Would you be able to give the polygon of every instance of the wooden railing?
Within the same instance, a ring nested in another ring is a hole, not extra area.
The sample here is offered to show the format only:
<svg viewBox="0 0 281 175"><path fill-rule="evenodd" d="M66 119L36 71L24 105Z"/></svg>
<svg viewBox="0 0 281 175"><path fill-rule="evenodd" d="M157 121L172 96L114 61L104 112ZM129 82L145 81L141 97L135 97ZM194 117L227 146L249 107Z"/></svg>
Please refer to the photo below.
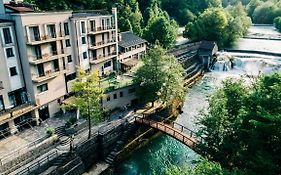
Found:
<svg viewBox="0 0 281 175"><path fill-rule="evenodd" d="M199 136L197 136L197 133L186 127L180 124L174 122L173 121L171 125L156 121L146 119L142 117L135 116L135 122L142 124L144 124L150 126L150 127L158 130L163 132L163 133L167 134L181 142L191 148L194 148L194 146L202 142L203 140L203 138Z"/></svg>

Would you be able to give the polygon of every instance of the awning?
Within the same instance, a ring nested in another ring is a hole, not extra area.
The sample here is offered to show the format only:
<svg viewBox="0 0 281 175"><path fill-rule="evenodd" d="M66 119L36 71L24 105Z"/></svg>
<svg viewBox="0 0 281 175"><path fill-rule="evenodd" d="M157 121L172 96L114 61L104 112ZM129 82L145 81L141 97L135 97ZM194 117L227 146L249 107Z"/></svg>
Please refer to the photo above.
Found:
<svg viewBox="0 0 281 175"><path fill-rule="evenodd" d="M139 60L134 58L135 59L131 59L127 61L120 63L128 67L132 67L138 64Z"/></svg>

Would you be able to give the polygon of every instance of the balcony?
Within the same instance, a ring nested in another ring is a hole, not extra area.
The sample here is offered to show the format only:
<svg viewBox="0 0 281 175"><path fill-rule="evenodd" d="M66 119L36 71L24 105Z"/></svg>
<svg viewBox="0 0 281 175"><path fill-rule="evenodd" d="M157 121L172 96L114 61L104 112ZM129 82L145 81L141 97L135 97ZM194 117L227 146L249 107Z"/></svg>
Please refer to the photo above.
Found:
<svg viewBox="0 0 281 175"><path fill-rule="evenodd" d="M115 27L109 26L105 27L98 27L93 30L92 31L89 27L88 32L89 35L94 35L107 32L112 32L110 31L115 30Z"/></svg>
<svg viewBox="0 0 281 175"><path fill-rule="evenodd" d="M66 37L61 35L61 33L54 33L54 34L39 36L28 37L26 38L28 46L29 45L37 45L46 43L51 42L53 42L59 40L66 39Z"/></svg>
<svg viewBox="0 0 281 175"><path fill-rule="evenodd" d="M93 58L90 59L90 63L93 64L98 64L104 62L113 58L117 56L116 52L114 52L107 55L103 55L105 56L100 55L99 57Z"/></svg>
<svg viewBox="0 0 281 175"><path fill-rule="evenodd" d="M61 74L65 73L69 70L67 68L64 70L57 70L59 71L52 70L44 71L46 72L42 75L34 74L32 74L32 81L38 83L49 80L50 79L52 79L56 77Z"/></svg>
<svg viewBox="0 0 281 175"><path fill-rule="evenodd" d="M109 46L117 43L116 42L113 38L112 40L102 41L101 42L93 43L89 45L89 49L93 50Z"/></svg>
<svg viewBox="0 0 281 175"><path fill-rule="evenodd" d="M3 82L4 81L0 81L0 90L4 89Z"/></svg>
<svg viewBox="0 0 281 175"><path fill-rule="evenodd" d="M32 111L38 107L34 104L30 102L26 102L23 104L10 109L5 110L1 112L0 113L0 125L16 118L27 113Z"/></svg>
<svg viewBox="0 0 281 175"><path fill-rule="evenodd" d="M61 53L56 52L58 51L51 52L53 53L48 53L44 54L41 56L29 55L28 58L29 56L29 60L30 64L34 64L35 65L43 63L52 61L66 56L64 49L63 51L62 49Z"/></svg>

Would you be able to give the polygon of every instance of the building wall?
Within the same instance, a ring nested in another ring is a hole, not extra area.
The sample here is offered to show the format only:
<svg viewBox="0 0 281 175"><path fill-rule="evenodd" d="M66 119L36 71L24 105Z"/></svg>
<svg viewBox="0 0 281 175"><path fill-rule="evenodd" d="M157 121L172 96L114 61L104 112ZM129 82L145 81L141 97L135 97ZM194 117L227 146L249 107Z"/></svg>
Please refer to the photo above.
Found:
<svg viewBox="0 0 281 175"><path fill-rule="evenodd" d="M14 107L11 103L8 97L8 93L25 87L21 67L21 63L19 57L20 59L18 52L17 41L15 36L13 23L9 22L4 22L6 23L0 23L0 41L2 46L0 49L0 81L2 81L2 86L3 86L0 90L0 96L2 96L5 107L5 109L8 109ZM12 43L9 44L5 44L3 30L5 28L9 28L12 39ZM12 68L13 67L17 68L16 69L17 75L11 76L10 68ZM12 49L13 55L14 56L8 57L7 54L6 49Z"/></svg>
<svg viewBox="0 0 281 175"><path fill-rule="evenodd" d="M116 108L120 108L126 106L131 106L132 104L132 100L136 100L137 98L136 91L136 87L137 86L133 85L131 86L130 86L118 89L111 92L106 93L103 99L103 107L104 107L109 110L112 110ZM123 93L123 95L120 95L120 93ZM114 98L115 97L117 98Z"/></svg>
<svg viewBox="0 0 281 175"><path fill-rule="evenodd" d="M137 59L139 59L141 55L144 55L142 54L146 53L146 44L144 44L143 47L141 47L131 50L132 51L122 52L119 56L120 62L126 61L126 60L131 58L132 57L137 54L138 55Z"/></svg>

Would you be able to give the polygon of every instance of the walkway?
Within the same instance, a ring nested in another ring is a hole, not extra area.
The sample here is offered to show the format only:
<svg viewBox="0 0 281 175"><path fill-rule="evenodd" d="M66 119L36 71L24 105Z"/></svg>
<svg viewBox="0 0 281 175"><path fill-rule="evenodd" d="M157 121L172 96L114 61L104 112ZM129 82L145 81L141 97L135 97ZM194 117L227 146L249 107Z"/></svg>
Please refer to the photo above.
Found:
<svg viewBox="0 0 281 175"><path fill-rule="evenodd" d="M149 126L152 128L156 129L176 139L192 149L194 149L194 146L201 142L203 140L202 137L198 137L196 133L193 131L179 124L173 122L172 125L169 125L162 122L159 122L151 120L145 119L141 117L136 116L135 118L135 122Z"/></svg>

